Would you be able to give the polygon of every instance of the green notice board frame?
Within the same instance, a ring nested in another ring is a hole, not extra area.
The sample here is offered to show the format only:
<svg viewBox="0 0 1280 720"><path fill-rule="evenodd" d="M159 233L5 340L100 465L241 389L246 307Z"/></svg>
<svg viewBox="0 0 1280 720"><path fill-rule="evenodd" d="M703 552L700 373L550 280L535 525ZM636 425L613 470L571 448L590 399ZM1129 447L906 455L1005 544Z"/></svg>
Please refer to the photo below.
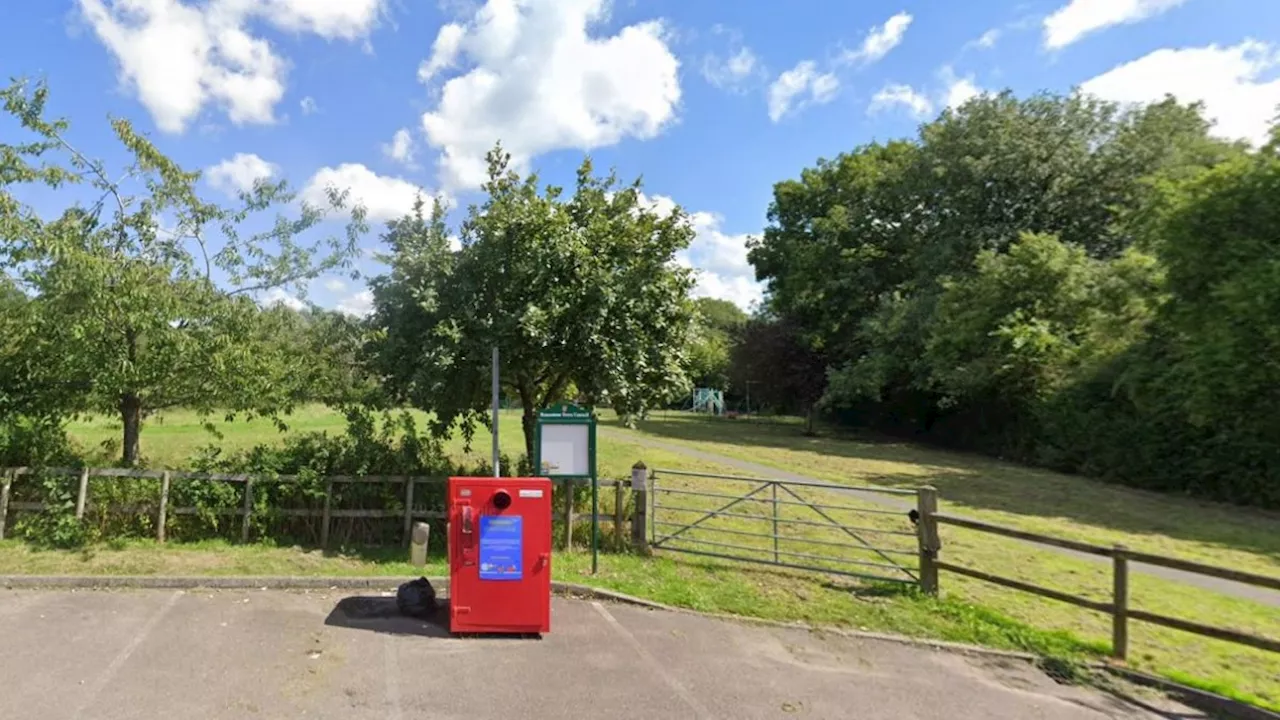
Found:
<svg viewBox="0 0 1280 720"><path fill-rule="evenodd" d="M535 424L534 469L539 476L564 481L566 489L566 502L572 502L572 483L577 480L590 480L592 495L591 544L592 548L592 573L596 574L598 567L599 508L597 462L597 420L593 412L571 403L558 403L539 412ZM558 462L552 465L552 457Z"/></svg>

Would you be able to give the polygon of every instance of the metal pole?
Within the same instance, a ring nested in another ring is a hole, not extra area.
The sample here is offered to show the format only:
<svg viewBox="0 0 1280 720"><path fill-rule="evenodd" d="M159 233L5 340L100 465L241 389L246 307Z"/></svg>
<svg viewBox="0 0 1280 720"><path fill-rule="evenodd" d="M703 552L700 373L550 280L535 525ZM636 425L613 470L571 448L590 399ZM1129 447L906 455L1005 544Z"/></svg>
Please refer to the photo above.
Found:
<svg viewBox="0 0 1280 720"><path fill-rule="evenodd" d="M779 526L779 509L777 491L777 482L772 482L772 489L773 513L773 551L775 564L779 562L779 542L778 538Z"/></svg>
<svg viewBox="0 0 1280 720"><path fill-rule="evenodd" d="M500 477L499 413L500 407L500 365L499 348L495 345L492 350L492 464L494 477Z"/></svg>

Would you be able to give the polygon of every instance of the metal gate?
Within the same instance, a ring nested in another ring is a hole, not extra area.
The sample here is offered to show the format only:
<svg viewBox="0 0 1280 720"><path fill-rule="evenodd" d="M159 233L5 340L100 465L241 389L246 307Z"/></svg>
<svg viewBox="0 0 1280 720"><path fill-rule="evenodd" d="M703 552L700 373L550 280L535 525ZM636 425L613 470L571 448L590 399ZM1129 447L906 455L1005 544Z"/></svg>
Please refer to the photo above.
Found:
<svg viewBox="0 0 1280 720"><path fill-rule="evenodd" d="M909 490L709 474L655 468L652 474L651 547L660 550L802 570L892 582L917 583L919 548L910 512L913 504L898 496L915 496L917 491Z"/></svg>

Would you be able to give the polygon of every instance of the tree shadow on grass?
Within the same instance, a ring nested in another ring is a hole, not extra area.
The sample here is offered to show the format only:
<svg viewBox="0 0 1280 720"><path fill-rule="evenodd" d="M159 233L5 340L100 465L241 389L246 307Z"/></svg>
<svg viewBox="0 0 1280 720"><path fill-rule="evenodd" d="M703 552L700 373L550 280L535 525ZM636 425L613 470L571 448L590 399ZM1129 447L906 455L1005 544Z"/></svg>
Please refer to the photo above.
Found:
<svg viewBox="0 0 1280 720"><path fill-rule="evenodd" d="M938 489L942 508L962 514L966 508L997 511L1033 518L1056 518L1132 534L1162 536L1262 554L1280 560L1280 513L1137 489L1111 483L1014 464L979 455L928 448L906 442L838 429L818 438L804 437L798 424L679 416L642 422L638 427L647 435L661 439L783 449L796 453L868 461L867 473L853 474L842 482L914 489L928 484ZM902 463L901 472L876 472L879 463ZM764 457L748 460L760 464ZM782 472L797 470L779 467Z"/></svg>

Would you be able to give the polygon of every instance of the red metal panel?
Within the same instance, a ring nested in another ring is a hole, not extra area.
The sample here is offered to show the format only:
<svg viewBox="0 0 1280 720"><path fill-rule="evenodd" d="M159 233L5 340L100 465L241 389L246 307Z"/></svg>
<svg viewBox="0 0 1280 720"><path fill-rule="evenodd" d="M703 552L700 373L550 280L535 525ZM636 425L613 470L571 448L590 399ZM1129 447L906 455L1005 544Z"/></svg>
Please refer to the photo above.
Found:
<svg viewBox="0 0 1280 720"><path fill-rule="evenodd" d="M448 503L450 570L450 632L458 633L549 633L550 615L552 484L547 478L493 478L451 477L448 482Z"/></svg>

